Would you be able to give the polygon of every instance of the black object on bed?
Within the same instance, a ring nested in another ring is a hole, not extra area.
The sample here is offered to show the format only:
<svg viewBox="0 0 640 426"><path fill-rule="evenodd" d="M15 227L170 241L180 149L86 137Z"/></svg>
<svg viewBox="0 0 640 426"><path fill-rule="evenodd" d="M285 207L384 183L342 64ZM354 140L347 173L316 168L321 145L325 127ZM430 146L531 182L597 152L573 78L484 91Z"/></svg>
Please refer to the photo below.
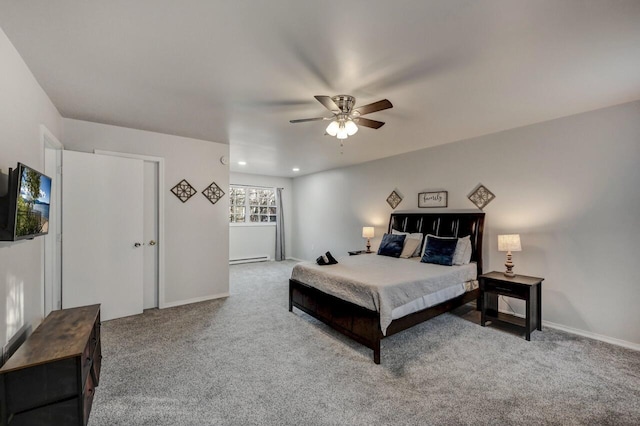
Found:
<svg viewBox="0 0 640 426"><path fill-rule="evenodd" d="M290 278L289 295L289 311L296 307L330 326L336 330L373 350L375 363L380 364L380 342L384 337L392 335L474 300L478 302L478 310L481 302L478 288L429 308L393 320L387 329L386 336L382 334L379 313L333 296L299 281ZM442 237L460 237L470 236L472 251L471 261L477 264L478 276L482 274L482 248L484 221L485 213L392 213L390 219L388 232L395 230L412 233L421 232L424 236L430 234Z"/></svg>

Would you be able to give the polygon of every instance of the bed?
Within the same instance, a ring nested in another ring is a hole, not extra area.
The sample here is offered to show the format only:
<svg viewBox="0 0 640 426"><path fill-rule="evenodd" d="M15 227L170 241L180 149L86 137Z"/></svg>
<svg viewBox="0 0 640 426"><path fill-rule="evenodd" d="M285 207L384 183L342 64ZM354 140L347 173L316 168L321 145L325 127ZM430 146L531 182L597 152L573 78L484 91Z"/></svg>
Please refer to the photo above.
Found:
<svg viewBox="0 0 640 426"><path fill-rule="evenodd" d="M420 263L418 258L400 259L370 254L340 258L338 265L320 266L307 262L295 266L289 284L289 311L293 311L294 307L318 319L343 334L373 350L373 359L376 364L380 363L380 343L383 338L397 333L450 310L475 300L480 309L479 289L473 284L482 271L482 242L484 222L484 213L391 213L388 229L389 234L393 230L410 233L430 234L441 237L470 237L472 253L470 263L461 267L434 265Z"/></svg>

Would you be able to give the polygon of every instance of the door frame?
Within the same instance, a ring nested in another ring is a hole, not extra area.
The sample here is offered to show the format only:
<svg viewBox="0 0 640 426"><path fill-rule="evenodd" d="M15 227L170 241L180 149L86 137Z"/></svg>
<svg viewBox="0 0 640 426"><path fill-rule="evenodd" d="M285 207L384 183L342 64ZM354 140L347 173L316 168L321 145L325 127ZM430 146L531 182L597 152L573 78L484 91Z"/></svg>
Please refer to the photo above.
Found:
<svg viewBox="0 0 640 426"><path fill-rule="evenodd" d="M62 200L61 189L62 191L61 178L61 155L56 154L56 169L51 177L57 181L56 186L56 199L52 202L55 213L56 222L54 228L56 235L49 234L52 238L46 239L42 245L41 252L42 258L41 281L42 309L43 317L46 316L48 310L60 310L62 302L62 258L61 247L57 246L61 244L62 232L61 226L62 220L61 214L62 210L61 206ZM43 159L43 172L47 173L46 166L46 150L51 150L60 151L64 150L64 146L50 130L45 125L40 124L39 128ZM58 288L47 289L46 283L47 261L46 253L53 254L53 273L57 276ZM53 298L57 297L57 304L45 296L49 289Z"/></svg>
<svg viewBox="0 0 640 426"><path fill-rule="evenodd" d="M164 157L160 157L103 150L95 149L94 154L115 156L142 160L157 163L158 167L158 243L158 308L162 309L166 307L165 300L165 251L164 247L165 239L164 224L165 204L164 191L165 181L164 177L165 173Z"/></svg>

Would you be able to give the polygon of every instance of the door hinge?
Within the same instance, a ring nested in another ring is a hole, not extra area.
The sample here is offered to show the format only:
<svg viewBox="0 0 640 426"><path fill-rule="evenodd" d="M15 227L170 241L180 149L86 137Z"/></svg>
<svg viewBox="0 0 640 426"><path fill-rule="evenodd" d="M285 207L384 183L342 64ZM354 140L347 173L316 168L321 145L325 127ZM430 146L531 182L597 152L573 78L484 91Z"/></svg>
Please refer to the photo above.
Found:
<svg viewBox="0 0 640 426"><path fill-rule="evenodd" d="M56 237L57 242L60 242L58 243L62 242L62 234L57 234Z"/></svg>
<svg viewBox="0 0 640 426"><path fill-rule="evenodd" d="M62 175L62 166L58 166L57 169L57 173L58 175Z"/></svg>

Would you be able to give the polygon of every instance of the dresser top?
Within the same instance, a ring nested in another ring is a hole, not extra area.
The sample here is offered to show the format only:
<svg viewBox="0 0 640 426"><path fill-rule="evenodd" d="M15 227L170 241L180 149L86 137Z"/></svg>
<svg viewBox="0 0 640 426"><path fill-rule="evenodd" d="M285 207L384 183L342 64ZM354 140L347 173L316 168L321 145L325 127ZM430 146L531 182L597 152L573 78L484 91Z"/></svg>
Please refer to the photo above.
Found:
<svg viewBox="0 0 640 426"><path fill-rule="evenodd" d="M5 364L0 370L3 373L53 361L81 355L89 339L100 309L99 304L61 310L51 312Z"/></svg>

